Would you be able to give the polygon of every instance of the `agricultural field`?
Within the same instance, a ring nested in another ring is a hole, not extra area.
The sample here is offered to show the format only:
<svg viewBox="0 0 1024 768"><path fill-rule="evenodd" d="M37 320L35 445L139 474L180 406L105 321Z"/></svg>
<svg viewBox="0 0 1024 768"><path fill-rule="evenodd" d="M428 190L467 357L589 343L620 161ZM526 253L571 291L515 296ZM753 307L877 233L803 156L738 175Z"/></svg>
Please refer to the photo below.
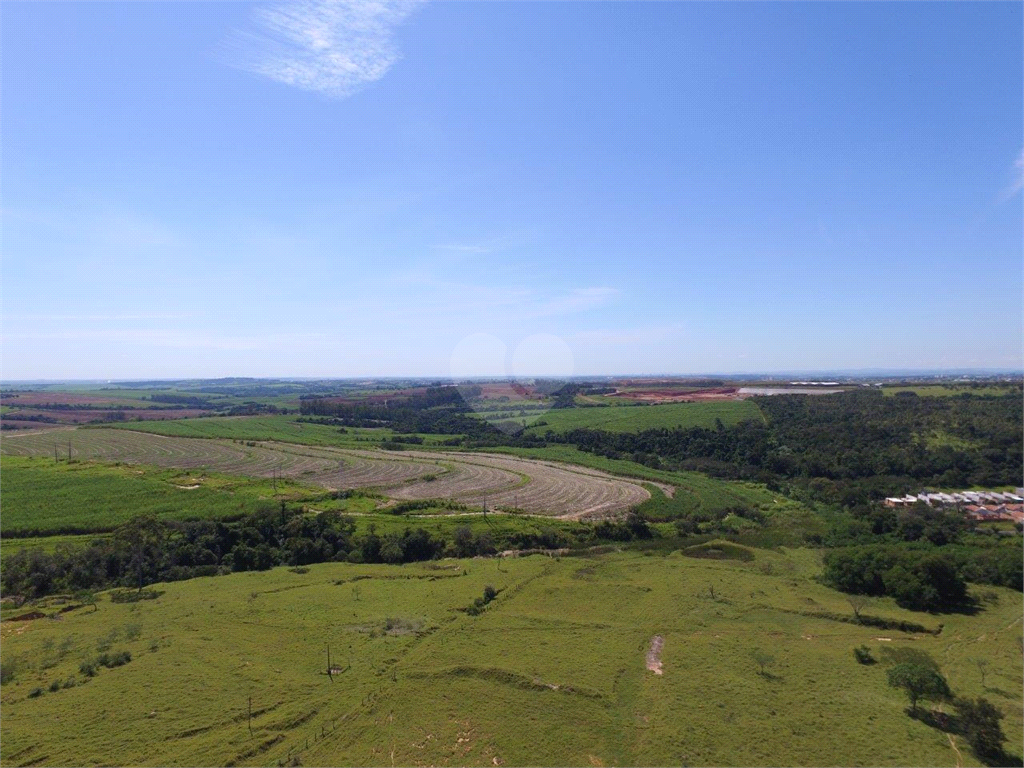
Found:
<svg viewBox="0 0 1024 768"><path fill-rule="evenodd" d="M501 455L444 453L421 451L374 451L283 443L171 437L133 431L95 428L59 432L60 442L54 452L53 432L26 433L8 438L2 445L3 454L44 458L69 454L72 460L151 465L164 468L262 478L283 478L331 490L375 488L395 499L413 500L440 499L482 507L498 508L577 519L611 517L649 499L651 493L639 483L599 472Z"/></svg>
<svg viewBox="0 0 1024 768"><path fill-rule="evenodd" d="M438 561L400 566L330 564L159 584L157 599L123 604L102 593L96 606L62 612L58 600L35 610L60 617L15 621L19 609L4 608L1 758L4 764L276 765L680 765L979 765L962 739L906 716L906 696L886 684L885 648L912 648L932 654L957 694L989 697L1003 714L1012 754L1022 750L1020 621L1023 608L1021 593L993 588L979 613L921 617L880 599L864 611L875 617L921 623L931 634L856 625L845 596L816 583L817 557L811 550L748 551L742 559L702 559L671 553L612 552L560 558L534 557ZM488 586L497 594L476 616L464 611ZM863 644L881 663L858 665L851 650ZM94 666L100 655L127 663ZM975 658L988 661L982 676Z"/></svg>
<svg viewBox="0 0 1024 768"><path fill-rule="evenodd" d="M904 393L913 393L919 396L940 397L945 397L961 395L967 393L977 396L1001 396L1021 391L1020 386L1010 386L992 385L984 386L965 384L955 385L928 385L908 386L886 385L881 388L884 396L893 396Z"/></svg>
<svg viewBox="0 0 1024 768"><path fill-rule="evenodd" d="M586 407L548 411L530 426L529 432L542 434L548 430L558 433L584 428L617 432L639 432L644 430L660 428L689 428L693 427L714 428L719 420L726 426L732 426L744 420L758 420L763 418L756 404L746 400L733 400L636 406L604 407Z"/></svg>
<svg viewBox="0 0 1024 768"><path fill-rule="evenodd" d="M142 424L114 424L109 427L176 437L203 438L216 438L251 441L272 441L321 446L354 447L366 448L368 443L379 443L396 435L393 430L379 428L375 429L347 428L343 431L336 427L296 421L296 417L288 415L244 416L188 419ZM424 444L438 444L445 436L431 435L418 435L424 439Z"/></svg>
<svg viewBox="0 0 1024 768"><path fill-rule="evenodd" d="M765 507L785 506L794 502L758 483L720 480L697 472L675 471L653 469L629 460L609 458L580 450L574 446L562 445L551 445L542 448L503 447L487 448L489 452L502 453L549 462L565 463L574 467L586 467L615 475L663 485L673 489L670 495L672 506L677 512L676 516L685 512L710 511L742 506Z"/></svg>
<svg viewBox="0 0 1024 768"><path fill-rule="evenodd" d="M2 527L5 551L12 536L67 534L110 531L138 514L150 514L162 519L186 519L190 517L229 518L252 512L273 499L307 498L312 494L293 483L280 481L276 490L270 481L215 474L89 462L55 463L49 458L4 455L0 461L0 472L3 478Z"/></svg>

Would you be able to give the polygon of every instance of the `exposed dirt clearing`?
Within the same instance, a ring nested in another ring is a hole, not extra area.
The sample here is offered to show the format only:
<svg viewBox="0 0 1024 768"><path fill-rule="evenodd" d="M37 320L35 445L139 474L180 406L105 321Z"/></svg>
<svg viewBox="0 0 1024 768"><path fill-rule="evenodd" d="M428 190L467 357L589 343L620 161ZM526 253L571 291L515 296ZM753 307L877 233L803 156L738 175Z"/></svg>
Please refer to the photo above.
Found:
<svg viewBox="0 0 1024 768"><path fill-rule="evenodd" d="M658 675L663 675L661 656L664 640L661 635L655 635L651 641L650 647L646 656L646 668Z"/></svg>

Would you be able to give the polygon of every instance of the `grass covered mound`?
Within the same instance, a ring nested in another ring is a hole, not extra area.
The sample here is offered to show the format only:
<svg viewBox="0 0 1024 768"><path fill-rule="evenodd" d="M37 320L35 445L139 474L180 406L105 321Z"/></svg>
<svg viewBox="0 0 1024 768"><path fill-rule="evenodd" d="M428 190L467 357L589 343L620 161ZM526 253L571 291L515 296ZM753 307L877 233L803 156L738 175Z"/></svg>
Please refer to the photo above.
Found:
<svg viewBox="0 0 1024 768"><path fill-rule="evenodd" d="M755 555L752 549L741 545L718 539L687 547L682 550L682 554L688 557L718 560L736 560L747 562L754 560Z"/></svg>

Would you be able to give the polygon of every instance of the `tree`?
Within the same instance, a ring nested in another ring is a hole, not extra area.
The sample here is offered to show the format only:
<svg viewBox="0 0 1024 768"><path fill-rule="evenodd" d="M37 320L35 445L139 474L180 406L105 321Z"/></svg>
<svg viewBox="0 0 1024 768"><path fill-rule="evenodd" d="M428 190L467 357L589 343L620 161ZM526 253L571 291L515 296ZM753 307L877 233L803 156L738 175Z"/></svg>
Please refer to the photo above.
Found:
<svg viewBox="0 0 1024 768"><path fill-rule="evenodd" d="M90 591L84 591L79 593L75 596L85 605L92 606L94 612L98 610L97 599L94 593Z"/></svg>
<svg viewBox="0 0 1024 768"><path fill-rule="evenodd" d="M765 652L759 649L756 649L751 652L751 656L755 662L759 665L759 673L763 676L767 676L766 668L770 665L774 663L775 659L772 655Z"/></svg>
<svg viewBox="0 0 1024 768"><path fill-rule="evenodd" d="M861 620L860 611L867 607L870 601L868 597L863 595L847 595L847 601L850 605L857 621L860 624Z"/></svg>
<svg viewBox="0 0 1024 768"><path fill-rule="evenodd" d="M165 531L163 526L153 515L141 515L134 518L115 531L115 541L128 553L131 568L136 572L139 592L144 587L144 576L147 566L154 567L160 558Z"/></svg>
<svg viewBox="0 0 1024 768"><path fill-rule="evenodd" d="M920 699L935 700L948 699L951 695L948 683L942 675L928 666L921 664L904 662L897 664L890 669L887 674L889 686L901 688L906 692L911 705L911 712L916 714L917 708L917 703Z"/></svg>
<svg viewBox="0 0 1024 768"><path fill-rule="evenodd" d="M977 757L983 761L998 762L1003 755L1003 744L1006 738L999 721L1005 716L994 705L984 698L972 699L958 699L955 703L959 717L961 730Z"/></svg>

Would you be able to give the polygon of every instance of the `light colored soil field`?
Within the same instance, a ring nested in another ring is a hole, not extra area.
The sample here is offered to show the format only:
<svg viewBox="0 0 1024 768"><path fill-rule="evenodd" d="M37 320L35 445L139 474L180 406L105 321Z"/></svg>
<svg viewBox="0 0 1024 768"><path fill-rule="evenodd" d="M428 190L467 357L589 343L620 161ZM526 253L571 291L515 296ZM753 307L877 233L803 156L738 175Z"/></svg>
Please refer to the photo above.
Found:
<svg viewBox="0 0 1024 768"><path fill-rule="evenodd" d="M0 760L5 765L466 765L806 765L953 766L958 760L945 733L907 716L907 697L886 685L886 664L859 665L851 650L865 643L878 658L883 646L917 648L932 654L957 695L987 697L1003 713L1008 751L1019 756L1022 746L1021 594L1005 589L977 615L926 616L880 601L870 614L944 627L938 635L885 631L821 618L827 614L850 614L844 596L816 583L816 553L806 550L760 551L750 564L624 552L592 557L532 557L434 562L403 566L321 564L300 575L285 568L160 585L160 598L135 604L113 604L103 595L98 605L49 618L0 624L4 661L16 663L15 678L0 689ZM111 652L131 651L131 663L84 678L78 667L109 642ZM479 617L462 612L488 584L499 593ZM646 670L653 636L662 636L663 676ZM771 653L770 676L760 674L752 652ZM980 765L962 739L956 739L963 766ZM325 675L327 643L339 674ZM983 686L975 658L989 661ZM51 681L76 683L50 692ZM768 576L757 567L767 561L774 567Z"/></svg>
<svg viewBox="0 0 1024 768"><path fill-rule="evenodd" d="M488 490L484 499L480 490L453 495L455 499L467 503L487 503L489 507L515 509L538 514L554 514L565 519L594 519L614 516L650 498L650 494L639 482L628 480L592 469L486 453L461 454L416 451L402 452L404 456L452 461L458 466L466 462L504 471L508 475L514 475L527 478L514 486ZM409 487L413 493L428 493L423 482Z"/></svg>

